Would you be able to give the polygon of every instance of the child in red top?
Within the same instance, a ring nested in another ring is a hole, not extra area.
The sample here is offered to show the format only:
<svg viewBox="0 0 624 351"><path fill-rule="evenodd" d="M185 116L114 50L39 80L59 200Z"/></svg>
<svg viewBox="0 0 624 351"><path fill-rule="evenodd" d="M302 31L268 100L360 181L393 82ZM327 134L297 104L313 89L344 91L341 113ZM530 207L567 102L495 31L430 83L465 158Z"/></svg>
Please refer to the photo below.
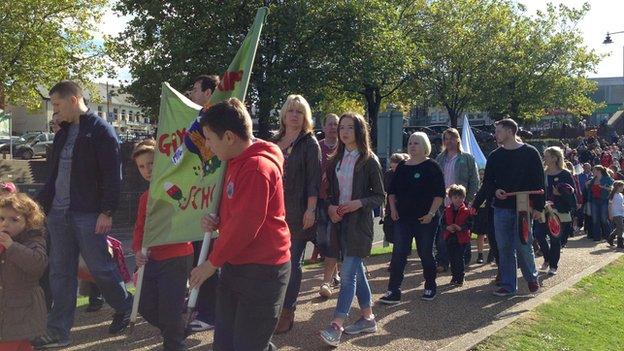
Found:
<svg viewBox="0 0 624 351"><path fill-rule="evenodd" d="M193 248L190 242L185 243L162 245L149 248L147 255L142 252L142 244L146 217L147 201L150 193L146 191L140 196L137 218L135 225L132 249L135 253L135 260L137 268L145 265L139 307L139 312L149 323L159 328L163 337L163 344L164 350L186 350L183 314L186 291L186 286L193 259ZM137 144L133 152L133 158L141 175L147 182L151 180L156 144L154 140L148 139Z"/></svg>
<svg viewBox="0 0 624 351"><path fill-rule="evenodd" d="M464 255L467 245L470 245L471 235L472 217L469 210L464 203L466 196L466 191L465 186L454 184L448 188L447 193L452 202L444 209L443 224L443 237L446 243L449 257L452 275L451 285L462 286L463 284L465 272Z"/></svg>
<svg viewBox="0 0 624 351"><path fill-rule="evenodd" d="M282 179L284 158L277 145L253 138L251 119L243 103L233 97L210 107L200 121L207 144L219 159L228 163L224 180L218 216L211 214L202 219L202 227L207 233L218 229L220 234L207 261L192 271L190 281L191 288L198 287L220 267L219 286L217 290L216 322L213 349L218 350L276 350L271 340L284 299L290 275L290 233L286 222Z"/></svg>

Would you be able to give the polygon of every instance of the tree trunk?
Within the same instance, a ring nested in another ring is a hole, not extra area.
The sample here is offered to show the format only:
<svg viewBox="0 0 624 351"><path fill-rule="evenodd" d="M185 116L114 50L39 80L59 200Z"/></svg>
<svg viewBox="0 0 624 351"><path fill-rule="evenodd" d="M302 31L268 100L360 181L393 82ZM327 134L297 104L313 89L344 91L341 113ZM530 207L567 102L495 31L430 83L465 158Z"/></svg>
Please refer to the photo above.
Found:
<svg viewBox="0 0 624 351"><path fill-rule="evenodd" d="M270 132L271 118L270 114L273 106L269 95L260 88L258 90L258 128L259 138L267 140L272 136Z"/></svg>
<svg viewBox="0 0 624 351"><path fill-rule="evenodd" d="M447 112L449 116L450 127L458 129L457 128L457 124L460 113L460 111L458 111L454 108L453 108L448 105L446 105Z"/></svg>
<svg viewBox="0 0 624 351"><path fill-rule="evenodd" d="M363 94L366 100L367 116L370 127L370 136L373 149L375 149L377 144L377 119L381 104L382 97L379 88L375 87L368 87L364 90Z"/></svg>
<svg viewBox="0 0 624 351"><path fill-rule="evenodd" d="M5 110L6 108L6 99L3 85L1 83L0 86L0 110Z"/></svg>
<svg viewBox="0 0 624 351"><path fill-rule="evenodd" d="M509 116L515 120L517 120L519 115L520 110L520 106L518 102L519 101L512 100L509 107Z"/></svg>

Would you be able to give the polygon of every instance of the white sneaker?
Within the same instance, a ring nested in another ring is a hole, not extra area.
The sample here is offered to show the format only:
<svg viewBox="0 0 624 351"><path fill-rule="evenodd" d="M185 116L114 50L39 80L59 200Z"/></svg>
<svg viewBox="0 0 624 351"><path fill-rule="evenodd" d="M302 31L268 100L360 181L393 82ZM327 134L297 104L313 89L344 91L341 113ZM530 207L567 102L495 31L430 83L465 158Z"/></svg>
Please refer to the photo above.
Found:
<svg viewBox="0 0 624 351"><path fill-rule="evenodd" d="M188 325L189 329L194 332L199 332L214 329L214 325L204 322L198 319L195 319Z"/></svg>
<svg viewBox="0 0 624 351"><path fill-rule="evenodd" d="M319 295L324 298L328 299L332 297L333 293L333 291L331 285L327 283L323 283L320 287L319 291Z"/></svg>
<svg viewBox="0 0 624 351"><path fill-rule="evenodd" d="M556 275L557 273L557 269L551 268L550 268L548 272L549 275Z"/></svg>
<svg viewBox="0 0 624 351"><path fill-rule="evenodd" d="M540 268L540 271L544 271L544 272L548 270L549 266L549 263L548 262L544 262Z"/></svg>

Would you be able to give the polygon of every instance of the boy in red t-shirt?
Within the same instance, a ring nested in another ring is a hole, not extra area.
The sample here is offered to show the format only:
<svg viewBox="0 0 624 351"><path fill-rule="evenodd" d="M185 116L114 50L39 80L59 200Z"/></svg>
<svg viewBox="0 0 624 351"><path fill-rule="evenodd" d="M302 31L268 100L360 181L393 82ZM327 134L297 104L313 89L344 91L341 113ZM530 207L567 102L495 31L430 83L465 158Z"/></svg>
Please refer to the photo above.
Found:
<svg viewBox="0 0 624 351"><path fill-rule="evenodd" d="M443 218L443 237L446 243L448 252L452 275L452 279L450 283L457 286L463 285L465 272L464 255L467 245L470 245L471 235L470 231L473 220L469 209L464 203L466 196L466 188L461 185L453 184L447 189L447 194L452 202L445 208Z"/></svg>
<svg viewBox="0 0 624 351"><path fill-rule="evenodd" d="M286 222L282 179L284 159L278 145L253 138L251 118L242 102L234 97L210 107L200 120L207 144L218 158L227 163L218 215L210 214L202 220L202 228L208 232L218 229L220 234L207 261L191 271L190 288L198 287L220 267L219 285L217 290L216 320L213 350L277 350L270 340L277 323L290 275L290 233Z"/></svg>
<svg viewBox="0 0 624 351"><path fill-rule="evenodd" d="M135 253L135 260L137 268L145 265L139 307L139 312L149 323L159 328L163 337L163 346L165 350L186 350L183 314L187 282L193 261L193 248L190 242L185 243L161 245L149 248L147 255L142 253L142 245L149 191L145 191L140 197L136 222L135 224L132 248ZM151 180L156 144L154 140L148 139L136 144L132 156L141 174L146 181Z"/></svg>

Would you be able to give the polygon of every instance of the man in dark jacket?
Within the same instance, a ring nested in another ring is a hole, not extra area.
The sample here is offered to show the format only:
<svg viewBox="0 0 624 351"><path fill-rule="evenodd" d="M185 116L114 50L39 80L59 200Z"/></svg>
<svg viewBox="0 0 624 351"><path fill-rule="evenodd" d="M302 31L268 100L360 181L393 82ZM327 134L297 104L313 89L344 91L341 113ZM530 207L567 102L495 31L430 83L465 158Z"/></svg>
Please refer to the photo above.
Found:
<svg viewBox="0 0 624 351"><path fill-rule="evenodd" d="M50 278L53 306L48 317L48 334L32 342L37 349L65 346L70 343L69 334L73 322L76 303L78 258L81 254L105 299L116 310L108 332L112 334L119 333L127 327L132 306L132 295L127 292L119 272L108 251L106 236L112 227L112 216L118 205L121 181L120 145L112 126L89 110L84 101L82 89L73 81L62 81L54 86L49 93L54 111L57 115L62 129L56 134L50 159L51 174L39 197L47 216L47 227L51 241L50 264Z"/></svg>

